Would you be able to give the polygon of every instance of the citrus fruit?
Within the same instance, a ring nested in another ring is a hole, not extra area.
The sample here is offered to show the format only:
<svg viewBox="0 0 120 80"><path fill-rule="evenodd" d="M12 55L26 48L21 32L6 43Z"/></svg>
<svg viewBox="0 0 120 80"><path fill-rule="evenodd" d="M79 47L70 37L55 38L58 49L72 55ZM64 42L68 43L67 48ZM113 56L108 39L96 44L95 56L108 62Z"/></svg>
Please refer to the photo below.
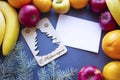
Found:
<svg viewBox="0 0 120 80"><path fill-rule="evenodd" d="M39 9L39 11L44 13L49 12L52 6L52 0L33 0L33 4Z"/></svg>
<svg viewBox="0 0 120 80"><path fill-rule="evenodd" d="M103 73L103 77L106 79L104 80L120 80L120 61L113 61L108 63L104 66L103 70L102 75Z"/></svg>
<svg viewBox="0 0 120 80"><path fill-rule="evenodd" d="M24 5L28 4L33 0L8 0L9 4L16 8L20 8Z"/></svg>
<svg viewBox="0 0 120 80"><path fill-rule="evenodd" d="M85 7L86 5L87 7L87 5L89 1L90 0L69 0L70 2L71 7L75 9L81 9Z"/></svg>
<svg viewBox="0 0 120 80"><path fill-rule="evenodd" d="M104 36L104 37L102 41L102 48L104 53L111 58L115 59L119 59L120 61L120 30L114 30L109 32Z"/></svg>

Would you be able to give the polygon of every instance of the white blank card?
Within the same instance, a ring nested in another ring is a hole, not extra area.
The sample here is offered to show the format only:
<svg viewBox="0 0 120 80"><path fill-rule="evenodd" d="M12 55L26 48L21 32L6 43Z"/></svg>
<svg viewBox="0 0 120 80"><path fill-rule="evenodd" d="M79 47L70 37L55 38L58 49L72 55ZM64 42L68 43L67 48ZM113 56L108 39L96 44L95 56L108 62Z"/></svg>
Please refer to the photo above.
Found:
<svg viewBox="0 0 120 80"><path fill-rule="evenodd" d="M101 29L98 23L91 21L86 20L74 17L66 15L60 15L58 19L57 26L56 25L56 30L62 41L66 46L68 46L80 49L85 50L92 52L98 53L99 49L100 39L102 30Z"/></svg>

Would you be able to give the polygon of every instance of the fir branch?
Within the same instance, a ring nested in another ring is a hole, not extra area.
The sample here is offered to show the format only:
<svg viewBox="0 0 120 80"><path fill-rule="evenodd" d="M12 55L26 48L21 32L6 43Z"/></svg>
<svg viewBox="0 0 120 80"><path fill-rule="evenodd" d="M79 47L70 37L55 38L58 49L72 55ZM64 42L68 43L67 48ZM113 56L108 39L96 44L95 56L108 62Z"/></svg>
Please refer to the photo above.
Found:
<svg viewBox="0 0 120 80"><path fill-rule="evenodd" d="M33 69L37 64L36 60L34 59L36 58L30 59L29 59L26 53L22 50L23 48L23 44L22 42L18 42L15 47L15 48L8 56L4 58L3 62L0 61L0 80L33 80ZM37 74L38 74L38 80L77 80L73 77L75 76L75 72L76 70L72 68L65 69L64 71L60 69L58 64L57 63L56 65L57 61L52 61L52 62L44 67L43 67L39 70Z"/></svg>
<svg viewBox="0 0 120 80"><path fill-rule="evenodd" d="M15 47L15 49L10 53L11 54L4 58L4 59L0 66L1 67L0 70L0 80L33 80L32 75L33 77L33 70L32 72L33 68L34 67L35 67L37 63L36 63L35 59L29 60L28 61L28 57L24 51L22 51L23 47L23 43L22 42L18 42Z"/></svg>
<svg viewBox="0 0 120 80"><path fill-rule="evenodd" d="M3 68L2 70L2 63L0 58L0 80L1 80L2 72Z"/></svg>
<svg viewBox="0 0 120 80"><path fill-rule="evenodd" d="M10 80L9 78L11 77L12 78L13 75L16 78L18 73L17 72L15 72L16 70L15 69L16 67L18 67L17 63L17 64L15 59L17 54L20 54L16 52L19 52L20 50L18 49L18 46L16 46L16 48L7 57L5 57L2 64L2 71L1 72L2 72L2 75L1 75L1 80L8 79ZM15 75L14 73L16 73ZM20 47L20 46L19 46ZM12 79L11 80L12 80Z"/></svg>
<svg viewBox="0 0 120 80"><path fill-rule="evenodd" d="M21 76L18 76L23 80L33 80L33 70L32 72L33 69L37 64L36 60L34 58L29 60L29 59L25 52L21 50L21 55L20 53L18 57L17 55L17 57L19 61L18 60L19 66L17 69L18 72L22 73Z"/></svg>
<svg viewBox="0 0 120 80"><path fill-rule="evenodd" d="M30 59L27 64L28 66L26 67L31 69L34 68L37 64L36 60L35 59L35 58L31 59Z"/></svg>
<svg viewBox="0 0 120 80"><path fill-rule="evenodd" d="M76 80L75 77L76 79L75 71L76 73L76 69L72 68L68 68L63 71L59 68L59 64L58 66L55 61L52 61L51 63L42 68L41 69L38 73L39 80Z"/></svg>
<svg viewBox="0 0 120 80"><path fill-rule="evenodd" d="M21 72L22 74L21 73L19 77L21 77L22 80L27 80L28 77L28 75L27 75L28 73L27 74L28 70L27 70L27 62L26 62L27 57L26 57L25 52L22 52L22 54L20 54L20 56L17 57L20 60L18 62L19 63L19 67L17 69L18 72ZM28 80L30 80L28 79ZM20 58L20 59L19 58Z"/></svg>
<svg viewBox="0 0 120 80"><path fill-rule="evenodd" d="M59 74L57 79L55 80L76 80L75 77L76 79L75 75L77 70L73 68L68 68L64 70L65 71L59 70L60 71L56 74Z"/></svg>
<svg viewBox="0 0 120 80"><path fill-rule="evenodd" d="M47 72L44 66L43 69L42 67L38 73L38 79L41 80L50 80L50 76ZM46 76L47 76L47 77L46 78Z"/></svg>
<svg viewBox="0 0 120 80"><path fill-rule="evenodd" d="M52 61L51 64L48 64L48 68L49 74L53 74L51 76L51 80L56 80L56 79L58 75L56 74L59 68L59 65L55 64L58 62L56 61Z"/></svg>
<svg viewBox="0 0 120 80"><path fill-rule="evenodd" d="M33 70L32 72L33 69L37 64L35 59L29 60L28 61L28 56L24 54L26 53L23 51L21 55L20 53L20 56L17 57L20 58L19 63L19 68L18 66L17 71L21 72L22 73L20 77L21 77L22 80L33 80Z"/></svg>

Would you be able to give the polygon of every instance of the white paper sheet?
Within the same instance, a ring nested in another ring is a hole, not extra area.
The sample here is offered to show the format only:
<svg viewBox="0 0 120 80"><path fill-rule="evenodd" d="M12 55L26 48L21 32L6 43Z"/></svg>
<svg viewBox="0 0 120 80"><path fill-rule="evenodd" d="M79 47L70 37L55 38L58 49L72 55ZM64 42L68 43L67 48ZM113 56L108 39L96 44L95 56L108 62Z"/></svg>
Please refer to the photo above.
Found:
<svg viewBox="0 0 120 80"><path fill-rule="evenodd" d="M93 52L98 53L99 49L99 47L101 35L102 30L101 29L98 23L91 21L86 20L74 17L66 15L60 15L58 19L57 26L56 25L56 30L62 41L66 46L68 46L80 49L89 51Z"/></svg>

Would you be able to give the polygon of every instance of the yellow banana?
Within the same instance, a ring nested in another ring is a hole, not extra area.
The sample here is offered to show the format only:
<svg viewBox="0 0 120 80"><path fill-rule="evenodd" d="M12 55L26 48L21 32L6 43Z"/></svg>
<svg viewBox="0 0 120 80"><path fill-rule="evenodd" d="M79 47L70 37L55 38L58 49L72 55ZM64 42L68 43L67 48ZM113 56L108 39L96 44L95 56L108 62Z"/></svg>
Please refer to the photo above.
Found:
<svg viewBox="0 0 120 80"><path fill-rule="evenodd" d="M7 56L13 49L15 45L19 35L20 25L18 19L18 15L16 10L7 3L9 2L4 1L0 1L0 12L1 10L5 18L6 22L6 29L3 42L2 47L2 51L4 56Z"/></svg>
<svg viewBox="0 0 120 80"><path fill-rule="evenodd" d="M120 27L120 0L105 0L108 7L113 17Z"/></svg>
<svg viewBox="0 0 120 80"><path fill-rule="evenodd" d="M0 10L0 47L1 45L4 37L5 29L5 21L4 16Z"/></svg>

